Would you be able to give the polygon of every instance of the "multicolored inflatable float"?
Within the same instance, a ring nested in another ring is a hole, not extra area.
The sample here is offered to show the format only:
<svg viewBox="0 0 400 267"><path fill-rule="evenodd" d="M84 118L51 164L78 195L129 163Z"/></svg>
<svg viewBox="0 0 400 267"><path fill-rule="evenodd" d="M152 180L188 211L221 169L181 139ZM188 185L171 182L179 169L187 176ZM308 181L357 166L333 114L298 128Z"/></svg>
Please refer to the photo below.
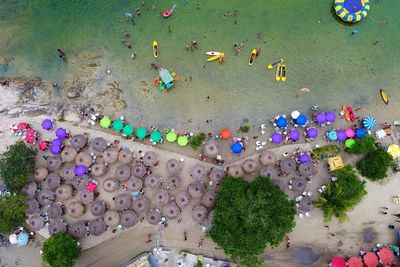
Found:
<svg viewBox="0 0 400 267"><path fill-rule="evenodd" d="M334 3L334 8L336 13L343 21L351 23L355 23L360 21L365 18L368 14L370 10L370 1L368 0L335 0Z"/></svg>

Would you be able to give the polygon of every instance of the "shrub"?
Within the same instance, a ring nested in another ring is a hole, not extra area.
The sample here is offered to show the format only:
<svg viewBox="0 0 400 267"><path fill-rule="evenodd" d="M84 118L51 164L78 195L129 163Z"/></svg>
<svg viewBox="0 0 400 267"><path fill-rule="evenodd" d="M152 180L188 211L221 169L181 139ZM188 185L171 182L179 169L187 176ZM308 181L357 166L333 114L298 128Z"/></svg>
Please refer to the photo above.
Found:
<svg viewBox="0 0 400 267"><path fill-rule="evenodd" d="M335 174L338 179L334 183L330 181L326 184L327 190L320 195L314 203L316 207L321 208L324 214L324 220L327 222L331 220L332 216L334 216L338 218L340 222L347 220L348 218L346 213L362 200L363 196L367 194L365 187L365 182L360 180L357 176L351 165L348 165L343 168L336 171Z"/></svg>
<svg viewBox="0 0 400 267"><path fill-rule="evenodd" d="M200 147L206 138L206 134L204 133L200 133L198 134L193 136L190 140L190 144L193 149L196 150Z"/></svg>
<svg viewBox="0 0 400 267"><path fill-rule="evenodd" d="M251 127L248 125L244 125L240 127L239 130L244 133L248 133L250 131Z"/></svg>
<svg viewBox="0 0 400 267"><path fill-rule="evenodd" d="M13 193L19 193L28 181L30 176L33 174L35 166L35 157L38 151L29 147L22 141L19 141L14 144L8 147L4 153L0 155L0 177L4 182L8 190Z"/></svg>
<svg viewBox="0 0 400 267"><path fill-rule="evenodd" d="M264 177L258 177L252 182L248 182L241 179L236 179L229 177L221 181L221 189L218 193L216 205L214 211L213 224L208 234L218 245L221 248L235 260L240 260L240 266L256 266L262 263L257 258L258 254L262 253L267 245L274 247L278 245L284 238L287 233L293 230L295 223L294 217L296 213L294 202L288 199L284 193L272 184L271 179Z"/></svg>
<svg viewBox="0 0 400 267"><path fill-rule="evenodd" d="M79 250L77 242L74 238L67 234L63 233L59 233L52 236L44 242L43 248L43 252L42 256L43 260L52 267L70 267L74 266L77 258L78 258Z"/></svg>
<svg viewBox="0 0 400 267"><path fill-rule="evenodd" d="M355 143L349 148L346 149L347 152L353 154L364 154L370 152L371 152L377 149L375 145L375 138L369 135L367 135L359 139L355 139Z"/></svg>
<svg viewBox="0 0 400 267"><path fill-rule="evenodd" d="M19 226L24 223L25 217L26 206L24 202L25 201L25 197L21 195L12 195L4 197L0 197L0 233L6 233L10 232Z"/></svg>
<svg viewBox="0 0 400 267"><path fill-rule="evenodd" d="M374 181L383 179L387 176L387 172L389 168L393 162L392 156L387 153L383 148L378 148L373 151L366 154L364 158L360 160L357 164L357 168L363 176L368 178Z"/></svg>
<svg viewBox="0 0 400 267"><path fill-rule="evenodd" d="M315 148L312 152L312 157L315 159L321 159L326 156L331 155L335 155L339 153L340 152L340 148L336 145L332 144L328 145L327 145L317 148Z"/></svg>

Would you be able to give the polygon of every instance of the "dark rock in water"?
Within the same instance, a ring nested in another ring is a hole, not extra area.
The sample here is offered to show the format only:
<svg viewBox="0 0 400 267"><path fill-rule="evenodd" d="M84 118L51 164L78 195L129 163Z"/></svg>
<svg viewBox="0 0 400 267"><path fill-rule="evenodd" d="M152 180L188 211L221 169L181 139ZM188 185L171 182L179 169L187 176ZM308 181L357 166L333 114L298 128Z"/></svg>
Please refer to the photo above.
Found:
<svg viewBox="0 0 400 267"><path fill-rule="evenodd" d="M322 257L322 253L315 249L311 247L303 246L297 246L299 247L294 247L292 250L291 255L295 262L305 265L313 265L317 263L321 258Z"/></svg>
<svg viewBox="0 0 400 267"><path fill-rule="evenodd" d="M374 228L370 227L363 230L363 241L367 243L373 243L375 239L376 236L376 232Z"/></svg>
<svg viewBox="0 0 400 267"><path fill-rule="evenodd" d="M71 98L75 98L80 96L80 92L77 90L69 90L67 93L67 97Z"/></svg>

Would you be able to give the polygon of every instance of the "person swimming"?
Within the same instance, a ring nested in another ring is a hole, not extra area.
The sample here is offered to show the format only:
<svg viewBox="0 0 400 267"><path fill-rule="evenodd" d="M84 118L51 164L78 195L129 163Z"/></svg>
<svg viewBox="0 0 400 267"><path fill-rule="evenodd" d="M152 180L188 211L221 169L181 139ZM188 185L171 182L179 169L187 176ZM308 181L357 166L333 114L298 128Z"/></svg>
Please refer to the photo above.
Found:
<svg viewBox="0 0 400 267"><path fill-rule="evenodd" d="M135 8L135 12L139 17L141 15L140 8L138 7Z"/></svg>

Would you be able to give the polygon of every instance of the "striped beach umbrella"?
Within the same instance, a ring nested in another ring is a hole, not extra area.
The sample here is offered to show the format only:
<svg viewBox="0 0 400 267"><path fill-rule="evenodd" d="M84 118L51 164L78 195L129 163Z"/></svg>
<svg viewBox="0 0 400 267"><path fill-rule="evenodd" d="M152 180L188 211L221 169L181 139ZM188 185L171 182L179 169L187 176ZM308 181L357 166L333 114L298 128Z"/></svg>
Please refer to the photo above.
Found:
<svg viewBox="0 0 400 267"><path fill-rule="evenodd" d="M18 238L17 245L20 246L26 246L28 243L29 239L29 235L25 232L21 232L18 236Z"/></svg>
<svg viewBox="0 0 400 267"><path fill-rule="evenodd" d="M328 140L331 141L336 141L337 139L337 132L333 130L329 131L326 133L326 135Z"/></svg>
<svg viewBox="0 0 400 267"><path fill-rule="evenodd" d="M144 139L145 138L147 134L147 130L144 128L138 128L136 131L136 137L140 139Z"/></svg>
<svg viewBox="0 0 400 267"><path fill-rule="evenodd" d="M372 116L368 116L364 118L363 123L364 128L368 129L366 130L371 130L375 128L377 123L375 118L371 117Z"/></svg>
<svg viewBox="0 0 400 267"><path fill-rule="evenodd" d="M117 131L121 131L122 130L124 126L124 122L120 119L115 120L112 124L112 126L113 130Z"/></svg>

